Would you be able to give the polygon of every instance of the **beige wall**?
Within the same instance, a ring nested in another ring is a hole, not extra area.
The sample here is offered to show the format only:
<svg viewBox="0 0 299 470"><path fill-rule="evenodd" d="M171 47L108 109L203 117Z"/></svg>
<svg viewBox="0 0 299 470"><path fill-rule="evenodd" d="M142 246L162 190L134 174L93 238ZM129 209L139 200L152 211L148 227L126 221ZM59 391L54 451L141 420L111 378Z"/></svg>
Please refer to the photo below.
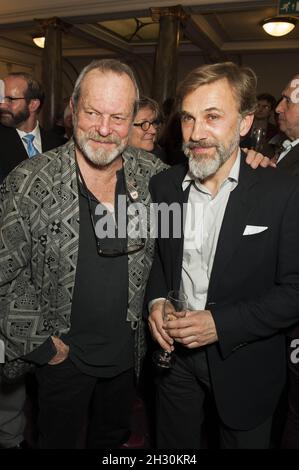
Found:
<svg viewBox="0 0 299 470"><path fill-rule="evenodd" d="M278 99L280 96L282 90L291 77L299 73L299 52L291 52L289 53L284 52L280 53L274 53L244 54L239 57L241 63L252 68L258 76L258 93L265 92L271 93ZM194 68L203 64L201 55L199 55L180 57L178 75L180 81L184 77L186 73Z"/></svg>

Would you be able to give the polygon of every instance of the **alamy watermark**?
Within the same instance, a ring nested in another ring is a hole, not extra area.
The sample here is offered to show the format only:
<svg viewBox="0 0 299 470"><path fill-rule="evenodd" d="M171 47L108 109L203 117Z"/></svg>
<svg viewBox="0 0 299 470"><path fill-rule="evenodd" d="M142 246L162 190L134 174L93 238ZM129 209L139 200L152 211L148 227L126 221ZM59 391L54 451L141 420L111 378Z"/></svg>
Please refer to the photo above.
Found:
<svg viewBox="0 0 299 470"><path fill-rule="evenodd" d="M192 248L201 248L203 232L202 228L203 222L203 204L199 203L193 204L188 203L180 204L175 202L170 204L164 203L150 203L148 206L140 202L134 202L127 205L127 199L125 195L119 195L117 201L115 214L115 209L111 204L105 203L97 205L95 211L95 230L96 236L100 239L126 238L137 239L157 238L158 236L162 238L181 238L186 219L187 218L188 233L184 233L185 243L191 243Z"/></svg>
<svg viewBox="0 0 299 470"><path fill-rule="evenodd" d="M291 88L294 88L290 96L292 103L297 104L299 103L299 79L293 79L291 82Z"/></svg>
<svg viewBox="0 0 299 470"><path fill-rule="evenodd" d="M291 353L290 357L290 361L294 364L298 364L299 362L299 338L295 339L294 338L291 342L291 348L295 348L294 349Z"/></svg>

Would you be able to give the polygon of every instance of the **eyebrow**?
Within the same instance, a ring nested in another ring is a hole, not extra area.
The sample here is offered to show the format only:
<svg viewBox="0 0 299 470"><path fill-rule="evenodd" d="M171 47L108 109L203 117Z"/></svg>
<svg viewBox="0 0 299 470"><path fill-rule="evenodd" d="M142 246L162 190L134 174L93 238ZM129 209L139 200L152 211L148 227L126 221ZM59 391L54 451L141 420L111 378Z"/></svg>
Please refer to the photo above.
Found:
<svg viewBox="0 0 299 470"><path fill-rule="evenodd" d="M91 104L83 104L83 109L85 112L88 111L93 111L99 114L108 114L103 112L97 109ZM127 113L123 112L119 111L121 112L116 112L112 114L108 113L110 117L111 116L121 116L126 118L131 116L133 114L131 113Z"/></svg>
<svg viewBox="0 0 299 470"><path fill-rule="evenodd" d="M291 100L291 97L284 93L281 95L281 99Z"/></svg>
<svg viewBox="0 0 299 470"><path fill-rule="evenodd" d="M203 111L206 112L215 112L215 111L220 113L223 114L225 113L219 108L215 107L209 107L211 108L207 108Z"/></svg>
<svg viewBox="0 0 299 470"><path fill-rule="evenodd" d="M215 107L211 107L203 110L204 113L215 112L217 112L221 114L224 114L224 111L219 108ZM192 113L188 111L182 110L181 113L181 115L188 115L192 117L194 117Z"/></svg>

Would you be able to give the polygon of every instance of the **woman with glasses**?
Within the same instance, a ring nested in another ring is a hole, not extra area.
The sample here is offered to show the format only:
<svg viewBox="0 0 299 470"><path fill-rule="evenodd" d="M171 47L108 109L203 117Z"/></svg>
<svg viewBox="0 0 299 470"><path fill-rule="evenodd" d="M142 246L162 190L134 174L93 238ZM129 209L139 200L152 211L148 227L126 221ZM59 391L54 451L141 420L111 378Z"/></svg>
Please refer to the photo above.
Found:
<svg viewBox="0 0 299 470"><path fill-rule="evenodd" d="M138 102L138 110L130 134L129 141L129 145L133 147L140 148L154 154L163 160L164 160L163 150L157 145L157 141L161 125L161 112L158 103L154 100L143 95Z"/></svg>
<svg viewBox="0 0 299 470"><path fill-rule="evenodd" d="M279 131L276 125L270 121L273 116L273 113L276 105L276 101L275 97L267 93L262 93L257 96L257 106L254 115L254 120L251 128L247 135L242 138L241 143L241 147L245 147L252 148L270 157L272 157L274 153L274 148L270 145L268 143Z"/></svg>

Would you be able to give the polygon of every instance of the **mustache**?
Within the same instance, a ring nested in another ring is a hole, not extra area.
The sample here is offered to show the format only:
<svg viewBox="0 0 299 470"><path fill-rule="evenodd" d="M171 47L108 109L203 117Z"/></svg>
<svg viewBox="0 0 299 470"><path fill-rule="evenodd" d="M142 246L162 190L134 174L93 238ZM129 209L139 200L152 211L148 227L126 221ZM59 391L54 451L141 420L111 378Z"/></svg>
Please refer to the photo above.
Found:
<svg viewBox="0 0 299 470"><path fill-rule="evenodd" d="M97 142L104 143L113 143L117 145L119 145L121 142L120 138L117 136L113 135L105 136L107 137L102 136L96 132L92 131L88 133L88 138L89 138Z"/></svg>
<svg viewBox="0 0 299 470"><path fill-rule="evenodd" d="M184 148L190 148L188 149L197 148L209 148L214 147L218 148L218 144L216 141L209 139L211 140L206 139L208 140L200 141L191 141L184 143Z"/></svg>

